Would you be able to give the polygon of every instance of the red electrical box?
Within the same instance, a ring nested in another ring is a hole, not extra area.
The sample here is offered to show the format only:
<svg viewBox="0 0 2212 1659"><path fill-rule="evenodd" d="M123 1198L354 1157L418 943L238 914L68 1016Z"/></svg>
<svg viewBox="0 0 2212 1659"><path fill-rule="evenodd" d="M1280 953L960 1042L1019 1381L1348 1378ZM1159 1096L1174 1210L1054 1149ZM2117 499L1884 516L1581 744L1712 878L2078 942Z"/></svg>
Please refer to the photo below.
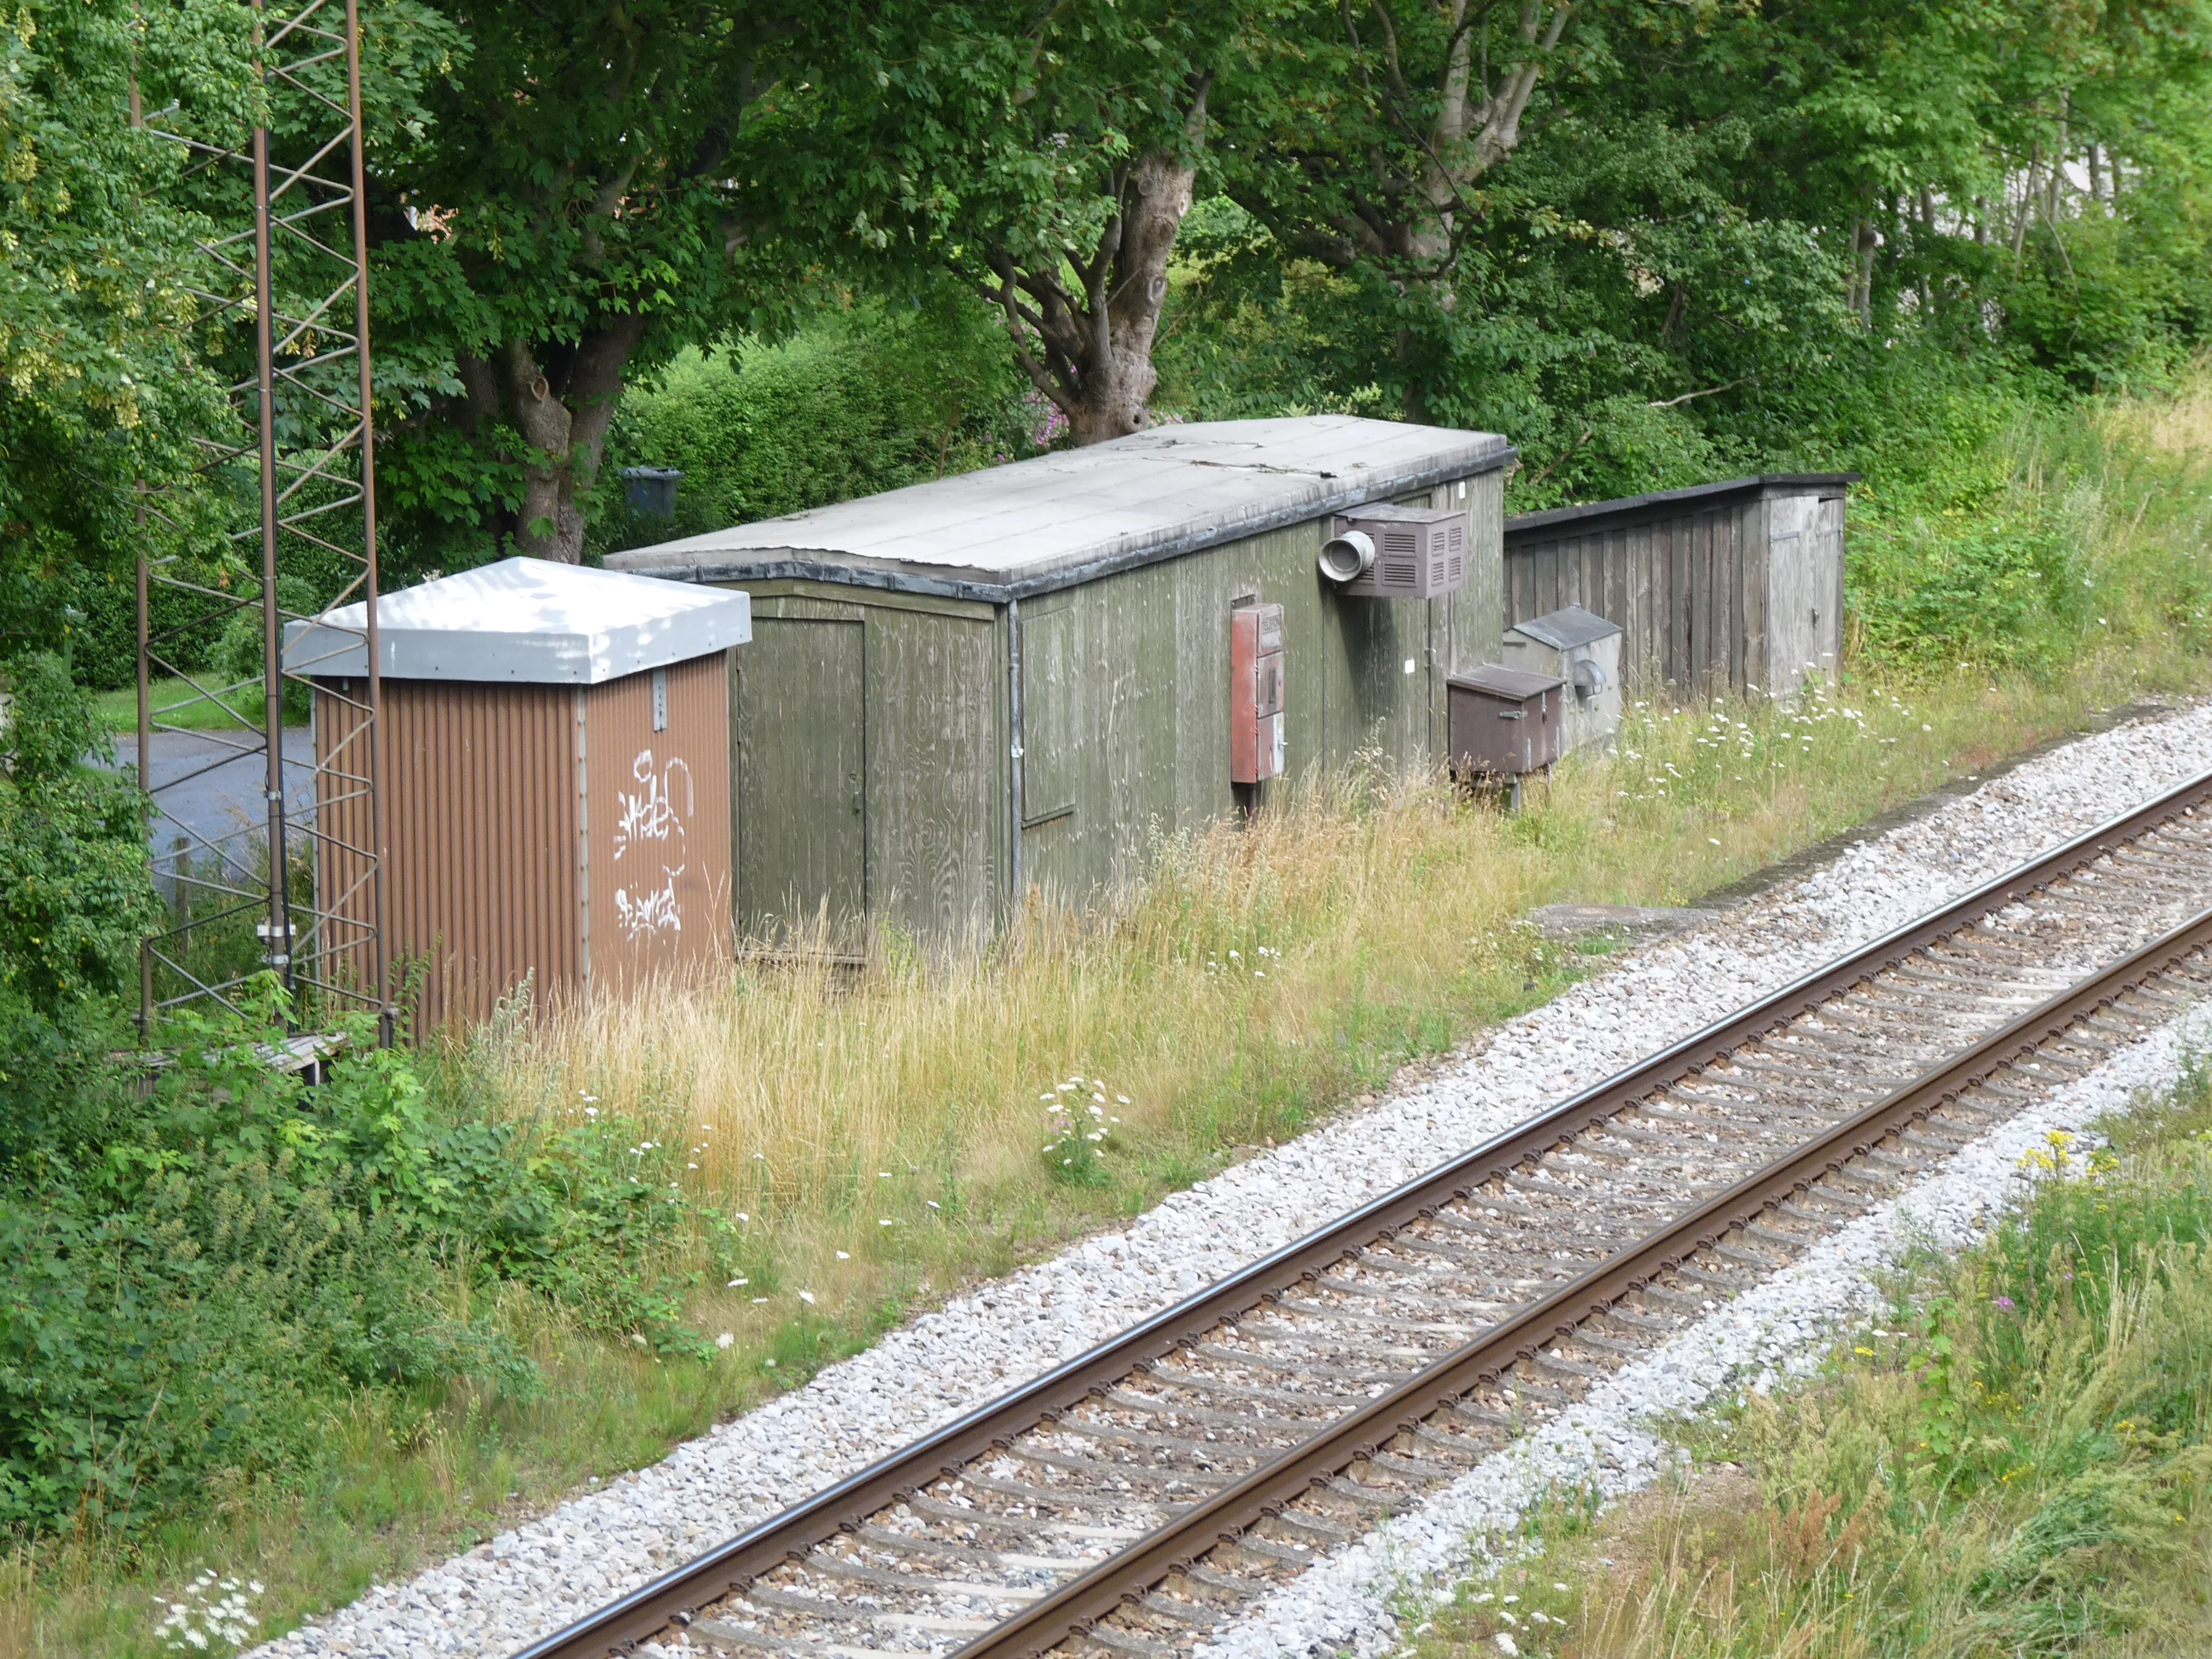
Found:
<svg viewBox="0 0 2212 1659"><path fill-rule="evenodd" d="M1231 611L1231 764L1232 782L1249 785L1280 775L1285 769L1284 713L1284 606L1277 604L1246 606Z"/></svg>

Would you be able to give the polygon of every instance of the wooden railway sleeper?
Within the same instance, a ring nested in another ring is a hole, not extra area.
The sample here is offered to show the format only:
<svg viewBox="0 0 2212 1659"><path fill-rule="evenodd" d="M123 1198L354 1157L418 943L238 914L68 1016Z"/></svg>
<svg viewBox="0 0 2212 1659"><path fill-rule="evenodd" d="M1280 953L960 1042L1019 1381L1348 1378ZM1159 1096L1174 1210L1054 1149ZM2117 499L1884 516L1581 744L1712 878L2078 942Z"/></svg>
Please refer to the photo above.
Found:
<svg viewBox="0 0 2212 1659"><path fill-rule="evenodd" d="M900 1592L920 1589L929 1592L984 1595L987 1599L1034 1600L1048 1592L1042 1589L941 1578L927 1578L847 1560L830 1553L817 1550L790 1565L810 1575ZM750 1597L753 1592L750 1585L734 1593ZM1071 1559L1070 1566L1077 1569L1086 1564Z"/></svg>
<svg viewBox="0 0 2212 1659"><path fill-rule="evenodd" d="M1839 1183L1858 1194L1878 1199L1894 1191L1898 1183L1894 1178L1858 1169L1856 1162L1843 1164L1829 1171L1822 1179Z"/></svg>
<svg viewBox="0 0 2212 1659"><path fill-rule="evenodd" d="M1354 1464L1352 1478L1358 1479L1360 1468L1415 1484L1416 1493L1423 1487L1455 1480L1466 1472L1466 1468L1449 1465L1405 1452L1380 1449Z"/></svg>
<svg viewBox="0 0 2212 1659"><path fill-rule="evenodd" d="M1136 1605L1143 1613L1198 1631L1210 1632L1219 1621L1221 1611L1199 1604L1182 1601L1160 1590L1146 1594Z"/></svg>
<svg viewBox="0 0 2212 1659"><path fill-rule="evenodd" d="M1492 1429L1456 1431L1437 1427L1431 1421L1425 1419L1412 1425L1406 1432L1419 1446L1433 1446L1451 1458L1476 1462L1489 1455L1503 1442L1499 1435Z"/></svg>
<svg viewBox="0 0 2212 1659"><path fill-rule="evenodd" d="M1001 1553L945 1540L902 1534L870 1523L862 1523L846 1534L852 1541L892 1554L957 1561L970 1566L999 1570L1008 1565Z"/></svg>
<svg viewBox="0 0 2212 1659"><path fill-rule="evenodd" d="M1111 1626L1102 1621L1092 1626L1080 1639L1116 1659L1182 1659L1178 1650L1170 1645L1156 1642Z"/></svg>
<svg viewBox="0 0 2212 1659"><path fill-rule="evenodd" d="M1504 1310L1506 1304L1486 1301L1479 1297L1437 1295L1432 1291L1466 1289L1473 1295L1469 1281L1454 1274L1442 1273L1424 1277L1420 1290L1409 1285L1323 1276L1316 1285L1332 1293L1386 1303L1401 1313L1422 1314L1449 1324L1470 1308ZM1524 1268L1540 1264L1524 1261L1492 1261L1481 1264L1493 1277L1499 1269Z"/></svg>
<svg viewBox="0 0 2212 1659"><path fill-rule="evenodd" d="M1640 1356L1647 1351L1648 1343L1632 1342L1598 1334L1586 1322L1565 1340L1613 1359L1626 1361Z"/></svg>
<svg viewBox="0 0 2212 1659"><path fill-rule="evenodd" d="M1291 1414L1332 1413L1364 1402L1364 1391L1330 1395L1304 1394L1221 1378L1182 1367L1154 1364L1137 1368L1131 1375L1132 1380L1141 1378L1164 1388L1172 1388L1212 1398L1237 1400L1277 1407Z"/></svg>
<svg viewBox="0 0 2212 1659"><path fill-rule="evenodd" d="M1097 1480L1111 1477L1128 1481L1133 1487L1149 1486L1151 1492L1133 1491L1127 1502L1152 1501L1153 1492L1171 1498L1176 1486L1191 1489L1180 1496L1186 1504L1204 1492L1235 1485L1236 1476L1182 1467L1166 1468L1150 1464L1079 1458L1038 1446L1024 1437L1004 1449L1001 1455Z"/></svg>
<svg viewBox="0 0 2212 1659"><path fill-rule="evenodd" d="M1516 1365L1527 1365L1547 1376L1570 1382L1587 1383L1601 1380L1610 1374L1613 1367L1589 1365L1554 1354L1546 1348L1522 1357ZM1553 1345L1559 1346L1571 1338L1560 1338Z"/></svg>
<svg viewBox="0 0 2212 1659"><path fill-rule="evenodd" d="M1678 1278L1692 1285L1701 1286L1716 1295L1732 1297L1758 1282L1755 1277L1724 1273L1689 1262L1676 1264L1671 1272Z"/></svg>
<svg viewBox="0 0 2212 1659"><path fill-rule="evenodd" d="M1034 1537L1039 1530L1048 1528L1051 1523L1042 1517L1006 1516L992 1510L964 1507L937 1500L921 1493L909 1493L897 1501L914 1514L987 1531L1013 1534L1024 1537Z"/></svg>
<svg viewBox="0 0 2212 1659"><path fill-rule="evenodd" d="M1068 1412L1041 1425L1040 1431L1068 1434L1100 1442L1165 1452L1206 1462L1230 1462L1262 1460L1286 1448L1269 1445L1255 1439L1199 1439L1113 1424L1092 1422ZM1251 1426L1263 1431L1271 1425L1255 1423Z"/></svg>
<svg viewBox="0 0 2212 1659"><path fill-rule="evenodd" d="M1560 1409L1575 1403L1579 1396L1525 1375L1519 1369L1517 1361L1515 1370L1500 1376L1499 1389L1518 1405L1534 1404Z"/></svg>
<svg viewBox="0 0 2212 1659"><path fill-rule="evenodd" d="M1641 1287L1638 1294L1661 1307L1677 1310L1696 1316L1710 1310L1717 1304L1713 1297L1690 1294L1651 1282Z"/></svg>
<svg viewBox="0 0 2212 1659"><path fill-rule="evenodd" d="M1445 1406L1444 1411L1455 1419L1467 1425L1473 1431L1511 1432L1518 1426L1517 1419L1510 1412L1501 1412L1471 1396L1464 1396Z"/></svg>
<svg viewBox="0 0 2212 1659"><path fill-rule="evenodd" d="M781 1656L785 1659L830 1659L841 1651L834 1646L802 1638L775 1636L746 1628L725 1620L702 1619L695 1620L685 1630L688 1637L722 1652L766 1653Z"/></svg>
<svg viewBox="0 0 2212 1659"><path fill-rule="evenodd" d="M1231 1348L1203 1340L1188 1345L1189 1352L1218 1362L1254 1366L1266 1370L1318 1377L1364 1389L1378 1382L1388 1383L1399 1380L1402 1373L1360 1370L1312 1361L1305 1358L1269 1355L1248 1348Z"/></svg>
<svg viewBox="0 0 2212 1659"><path fill-rule="evenodd" d="M1266 1593L1267 1585L1224 1573L1199 1560L1179 1569L1173 1577L1194 1588L1194 1600L1212 1596L1224 1598L1232 1607L1250 1601Z"/></svg>
<svg viewBox="0 0 2212 1659"><path fill-rule="evenodd" d="M1279 1432L1308 1425L1300 1418L1279 1415L1271 1419L1190 1405L1115 1388L1103 1397L1106 1403L1120 1409L1242 1430ZM1341 1412L1323 1413L1322 1422ZM1358 1402L1347 1400L1342 1403L1347 1408Z"/></svg>
<svg viewBox="0 0 2212 1659"><path fill-rule="evenodd" d="M1152 1501L1137 1494L1086 1492L1006 1480L963 1469L957 1478L967 1486L1035 1505L1048 1505L1091 1515L1113 1515L1137 1504L1149 1504ZM1159 1505L1173 1515L1189 1506L1188 1502Z"/></svg>
<svg viewBox="0 0 2212 1659"><path fill-rule="evenodd" d="M1741 1230L1745 1236L1776 1248L1791 1257L1815 1241L1812 1236L1775 1227L1758 1218L1741 1223Z"/></svg>
<svg viewBox="0 0 2212 1659"><path fill-rule="evenodd" d="M1278 1515L1267 1517L1237 1537L1216 1546L1216 1553L1227 1552L1232 1562L1239 1554L1251 1559L1254 1571L1264 1572L1281 1566L1301 1571L1311 1565L1315 1558L1312 1548L1273 1538L1265 1529L1272 1523L1279 1523L1284 1516Z"/></svg>
<svg viewBox="0 0 2212 1659"><path fill-rule="evenodd" d="M1280 1306L1301 1317L1347 1323L1398 1334L1462 1339L1478 1334L1484 1326L1455 1322L1426 1322L1400 1320L1362 1308L1340 1308L1313 1299L1285 1297ZM1279 1334L1263 1327L1261 1331L1247 1333L1257 1336L1273 1336ZM1421 1352L1427 1345L1419 1349L1408 1346L1399 1352ZM1294 1333L1280 1333L1295 1340Z"/></svg>
<svg viewBox="0 0 2212 1659"><path fill-rule="evenodd" d="M1749 1267L1761 1274L1771 1272L1782 1265L1766 1254L1747 1249L1723 1239L1709 1247L1709 1253L1721 1260L1736 1265Z"/></svg>
<svg viewBox="0 0 2212 1659"><path fill-rule="evenodd" d="M811 1618L869 1626L885 1614L900 1609L867 1603L801 1595L757 1583L738 1594L739 1598L756 1608L799 1613ZM935 1593L937 1581L916 1579L909 1588L912 1593L926 1595ZM1035 1600L1044 1592L1034 1589L1024 1592L1024 1599Z"/></svg>

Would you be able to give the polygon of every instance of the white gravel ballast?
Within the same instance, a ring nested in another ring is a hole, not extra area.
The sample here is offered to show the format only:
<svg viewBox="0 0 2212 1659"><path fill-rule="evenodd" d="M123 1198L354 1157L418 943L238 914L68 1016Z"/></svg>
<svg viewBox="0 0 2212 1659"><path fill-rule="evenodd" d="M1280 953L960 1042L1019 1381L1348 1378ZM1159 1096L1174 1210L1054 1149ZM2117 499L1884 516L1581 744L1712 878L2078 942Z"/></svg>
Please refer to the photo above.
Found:
<svg viewBox="0 0 2212 1659"><path fill-rule="evenodd" d="M1489 1035L1458 1067L1171 1196L1127 1227L954 1299L794 1391L675 1449L664 1462L581 1496L404 1583L377 1586L349 1607L256 1650L265 1656L503 1656L548 1633L1352 1207L2069 837L2212 768L2212 708L2191 708L2166 719L2117 728L2047 753L1693 932L1670 938ZM1617 1392L1646 1370L1632 1367L1604 1386Z"/></svg>
<svg viewBox="0 0 2212 1659"><path fill-rule="evenodd" d="M2212 1035L2212 1010L2201 1002L2096 1069L1990 1131L1899 1197L1879 1205L1811 1248L1797 1261L1600 1382L1580 1401L1405 1514L1314 1566L1196 1651L1204 1659L1286 1659L1286 1656L1381 1655L1400 1643L1399 1610L1449 1595L1454 1577L1494 1562L1486 1545L1511 1535L1527 1511L1555 1489L1586 1490L1609 1502L1649 1484L1668 1465L1668 1449L1650 1425L1665 1417L1680 1418L1744 1387L1764 1392L1786 1378L1814 1371L1843 1330L1883 1310L1881 1276L1917 1246L1955 1250L1969 1243L2052 1165L2026 1155L2050 1150L2048 1136L2064 1130L2081 1153L2096 1145L2089 1127L2170 1080Z"/></svg>

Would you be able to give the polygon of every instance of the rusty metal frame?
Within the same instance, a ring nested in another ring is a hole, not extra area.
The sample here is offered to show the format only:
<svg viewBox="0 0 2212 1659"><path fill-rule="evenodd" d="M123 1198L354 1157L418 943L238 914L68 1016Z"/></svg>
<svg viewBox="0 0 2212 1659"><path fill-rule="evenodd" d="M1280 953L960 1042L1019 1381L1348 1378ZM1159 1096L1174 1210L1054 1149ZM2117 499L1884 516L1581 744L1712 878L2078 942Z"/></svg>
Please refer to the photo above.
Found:
<svg viewBox="0 0 2212 1659"><path fill-rule="evenodd" d="M151 821L180 787L222 767L259 758L264 811L259 819L205 835L178 824L178 896L216 899L216 911L159 932L141 946L139 1023L148 1031L167 1008L208 1000L232 1009L251 972L216 973L195 960L192 932L256 915L264 967L276 971L298 1018L368 1008L388 1042L392 1026L383 862L381 682L377 620L379 583L358 0L308 0L277 13L264 0L249 0L252 70L265 100L283 97L310 115L298 155L275 155L268 104L243 142L228 145L190 134L175 108L137 123L187 153L186 179L241 167L251 176L250 223L219 227L197 246L202 324L252 329L254 373L228 388L231 426L192 434L201 457L196 482L222 489L228 477L258 502L257 520L226 531L234 586L208 586L142 553L137 573L138 772ZM344 573L337 592L320 596L317 622L360 641L368 659L365 681L322 680L314 694L356 714L339 742L316 747L309 781L314 810L298 812L287 799L282 717L285 684L315 684L314 664L284 665L287 626L303 618L282 606L277 578L287 547L319 551ZM229 685L182 662L183 647L234 616L258 611L263 661L259 675ZM155 734L191 731L213 710L216 724L197 732L215 753L173 777L156 777ZM366 801L368 846L339 842L332 810ZM153 602L162 592L192 596L199 612L180 626L156 626ZM303 903L290 893L290 852L302 843L313 853L312 893ZM152 698L157 675L181 682L185 696L157 709ZM360 602L366 620L348 629L331 613ZM161 496L149 496L143 510L178 527ZM263 709L252 719L244 697L258 684ZM158 995L157 975L183 988Z"/></svg>
<svg viewBox="0 0 2212 1659"><path fill-rule="evenodd" d="M728 1592L1089 1398L1218 1323L1238 1317L1352 1253L1438 1210L1562 1140L1603 1123L1651 1092L1692 1075L1790 1020L2212 799L2209 772L1917 919L1298 1240L519 1652L514 1659L604 1659ZM2181 951L2212 943L2210 912L2013 1022L1998 1033L1620 1255L1398 1387L959 1650L959 1659L1017 1659L1044 1651L1306 1488L1334 1458L1334 1473L1431 1410L1448 1388L1461 1395L1561 1330L1577 1298L1617 1297L1659 1273L1739 1219L1758 1194L1798 1189L1853 1153L1841 1150L1930 1109L1967 1085L1956 1077L1997 1069L2063 1008L2102 1004Z"/></svg>

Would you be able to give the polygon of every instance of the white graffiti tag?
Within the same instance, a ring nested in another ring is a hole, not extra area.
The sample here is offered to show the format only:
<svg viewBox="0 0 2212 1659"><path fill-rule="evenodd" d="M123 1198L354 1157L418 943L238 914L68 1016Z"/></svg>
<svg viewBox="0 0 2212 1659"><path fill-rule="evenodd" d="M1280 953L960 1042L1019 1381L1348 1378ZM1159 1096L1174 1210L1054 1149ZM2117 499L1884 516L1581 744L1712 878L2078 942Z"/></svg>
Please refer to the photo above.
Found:
<svg viewBox="0 0 2212 1659"><path fill-rule="evenodd" d="M662 842L659 887L634 896L627 888L617 888L614 896L617 919L632 939L658 933L679 933L683 925L676 884L686 865L667 863L670 854L681 858L688 822L695 805L691 772L686 763L674 757L658 767L650 748L638 753L631 772L639 789L617 791L617 815L612 850L614 861L620 862L636 843Z"/></svg>
<svg viewBox="0 0 2212 1659"><path fill-rule="evenodd" d="M684 866L679 865L672 870L664 867L665 884L659 890L634 896L618 887L614 896L617 917L631 939L657 932L681 933L681 915L676 889L677 878L682 875Z"/></svg>

